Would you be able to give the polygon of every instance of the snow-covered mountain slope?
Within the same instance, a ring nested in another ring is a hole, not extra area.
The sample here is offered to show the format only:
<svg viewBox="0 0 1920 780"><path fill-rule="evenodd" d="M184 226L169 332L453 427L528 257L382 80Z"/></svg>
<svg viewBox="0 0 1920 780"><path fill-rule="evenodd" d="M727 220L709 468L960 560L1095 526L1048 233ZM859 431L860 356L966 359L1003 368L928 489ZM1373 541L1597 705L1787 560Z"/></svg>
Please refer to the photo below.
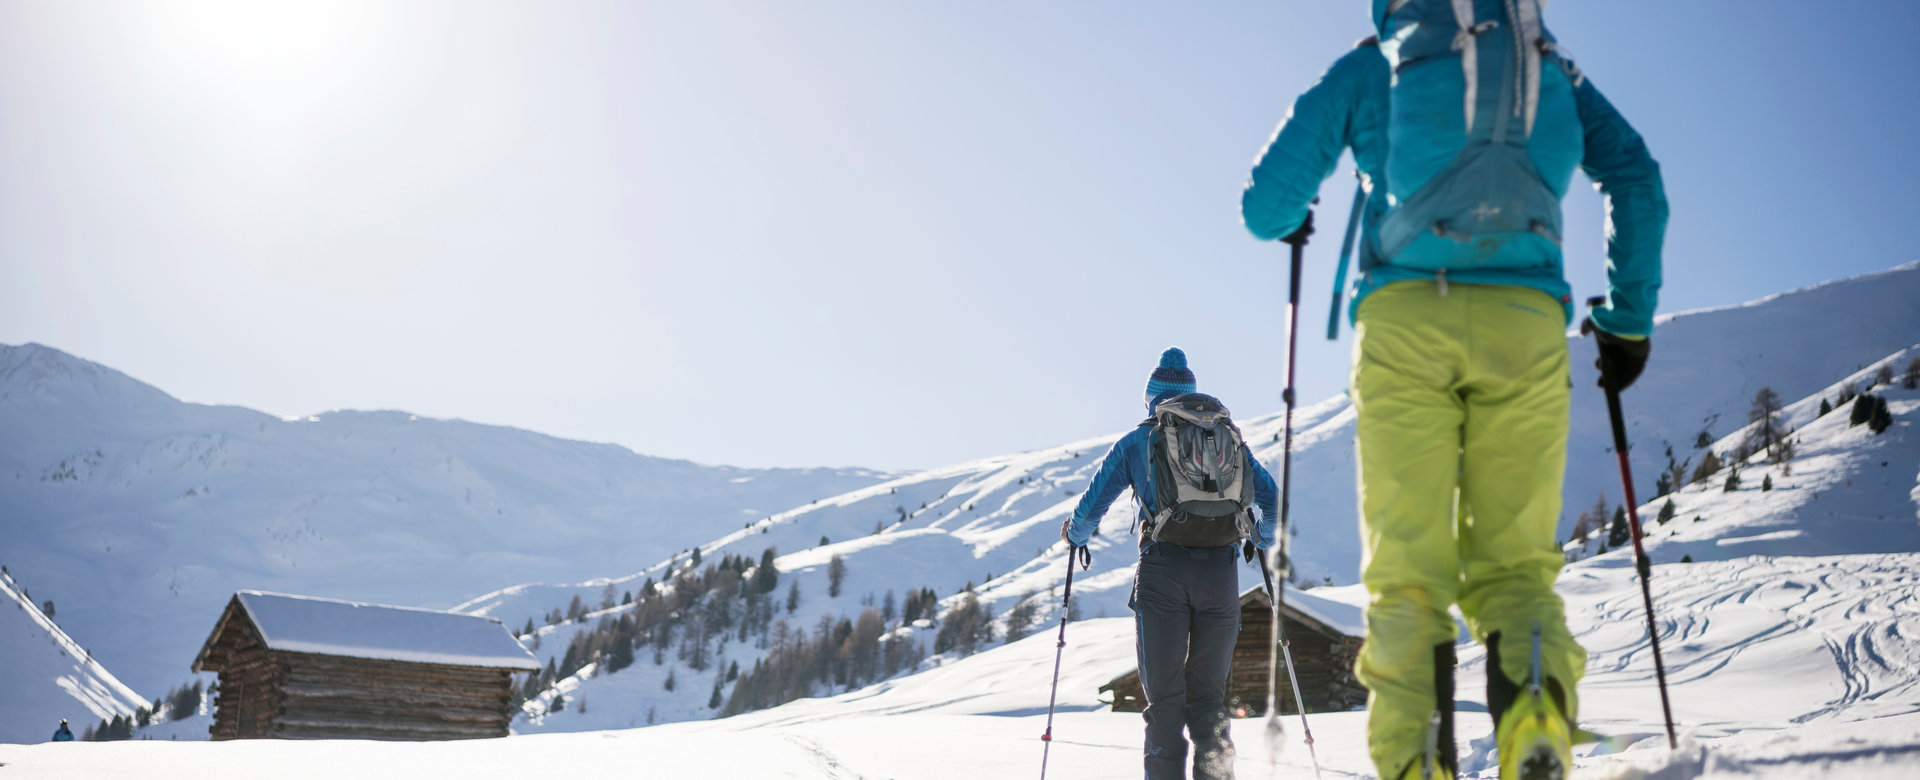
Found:
<svg viewBox="0 0 1920 780"><path fill-rule="evenodd" d="M0 574L0 657L8 668L4 699L8 717L0 717L0 743L24 743L48 740L61 720L67 720L76 737L99 721L117 716L130 717L147 702L111 674L57 625L9 574ZM61 615L56 602L55 616Z"/></svg>
<svg viewBox="0 0 1920 780"><path fill-rule="evenodd" d="M1793 431L1794 454L1783 464L1759 452L1739 465L1739 487L1727 490L1728 469L1643 505L1640 514L1647 530L1648 554L1657 562L1722 560L1753 555L1829 555L1920 550L1920 432L1912 422L1920 416L1920 389L1906 389L1900 380L1874 387L1873 377L1881 366L1892 366L1898 372L1920 357L1920 346L1895 353L1783 407L1775 424ZM1852 425L1847 407L1819 415L1821 403L1837 398L1842 389L1866 387L1885 400L1896 423L1876 435L1867 424ZM1723 454L1734 452L1748 433L1737 430L1712 443L1711 450ZM1580 558L1597 549L1604 533L1596 533L1582 545L1569 545ZM1601 557L1625 565L1630 551L1618 550ZM1657 522L1667 501L1673 502L1673 519L1664 524Z"/></svg>
<svg viewBox="0 0 1920 780"><path fill-rule="evenodd" d="M1677 458L1701 456L1692 446L1700 429L1712 430L1713 450L1724 455L1738 443L1754 390L1771 385L1788 402L1780 422L1798 432L1797 477L1773 476L1782 490L1759 494L1768 465L1750 466L1746 491L1722 499L1717 482L1684 490L1674 499L1684 521L1657 528L1656 561L1712 560L1756 554L1830 554L1920 550L1911 477L1920 458L1900 426L1881 437L1847 426L1844 412L1815 420L1821 396L1833 398L1841 386L1858 387L1884 363L1903 370L1920 333L1920 307L1897 305L1920 297L1920 263L1770 297L1747 305L1663 317L1649 374L1626 395L1638 496L1647 500L1671 439ZM1119 432L1105 437L922 472L796 508L701 546L708 560L731 554L757 559L768 546L785 553L776 564L804 593L800 609L784 618L803 630L825 618L855 617L863 606L912 589L933 588L950 608L969 583L983 604L1002 620L1012 605L1030 599L1054 604L1065 566L1058 531ZM1293 495L1295 563L1306 583L1352 583L1358 569L1351 403L1339 396L1296 410ZM1575 338L1574 409L1564 527L1599 494L1620 502L1619 474L1586 340ZM712 670L694 675L669 660L661 667L569 681L562 690L595 699L624 700L646 690L656 721L707 717ZM1074 591L1085 617L1125 615L1134 558L1131 497L1123 493L1093 543L1094 568L1077 576ZM599 604L610 584L618 592L635 591L644 579L666 580L670 563L664 560L640 572L571 586L515 587L462 605L517 626L578 598ZM1277 472L1282 453L1282 415L1269 413L1242 422L1256 455ZM586 718L568 714L516 726L534 731L625 726L619 715ZM540 656L558 661L580 624L541 628ZM827 562L837 553L847 562L846 588L838 599L825 596ZM1908 414L1910 393L1882 387L1897 417ZM727 652L745 666L765 655L760 649L735 646ZM1813 512L1846 520L1821 529ZM662 690L669 672L682 687L676 695ZM1242 573L1243 585L1259 581L1250 565ZM1656 506L1643 512L1652 529Z"/></svg>
<svg viewBox="0 0 1920 780"><path fill-rule="evenodd" d="M155 696L188 677L187 667L231 593L246 588L443 609L483 592L526 581L577 580L583 571L629 571L783 509L879 482L888 475L857 469L739 469L642 456L617 446L563 440L520 430L390 412L337 412L285 421L247 409L184 403L118 372L41 345L0 346L0 562L58 606L62 626L135 689ZM6 708L0 722L22 716Z"/></svg>

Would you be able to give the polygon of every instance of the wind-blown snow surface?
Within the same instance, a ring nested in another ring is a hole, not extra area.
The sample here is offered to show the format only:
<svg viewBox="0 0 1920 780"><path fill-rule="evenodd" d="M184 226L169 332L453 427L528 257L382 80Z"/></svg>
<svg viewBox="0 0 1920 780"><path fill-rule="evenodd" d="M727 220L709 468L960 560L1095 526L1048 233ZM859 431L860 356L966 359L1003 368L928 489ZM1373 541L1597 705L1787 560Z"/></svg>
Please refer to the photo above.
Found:
<svg viewBox="0 0 1920 780"><path fill-rule="evenodd" d="M133 688L152 698L190 677L188 666L233 592L248 589L444 609L484 592L531 580L578 581L582 572L629 571L783 509L878 482L887 475L856 469L739 469L642 456L617 446L563 440L520 430L390 412L337 412L287 421L242 408L187 404L118 372L41 345L0 346L0 559L41 598L55 600L61 625ZM17 710L11 697L0 695L0 723L42 716ZM0 663L0 683L10 688L14 668Z"/></svg>

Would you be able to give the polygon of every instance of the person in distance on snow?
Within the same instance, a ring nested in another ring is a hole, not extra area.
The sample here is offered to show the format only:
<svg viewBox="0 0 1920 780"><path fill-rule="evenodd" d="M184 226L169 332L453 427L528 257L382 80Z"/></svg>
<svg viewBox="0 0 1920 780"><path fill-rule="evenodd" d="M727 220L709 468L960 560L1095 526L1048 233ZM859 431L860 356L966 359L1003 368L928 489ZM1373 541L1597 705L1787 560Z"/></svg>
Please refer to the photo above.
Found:
<svg viewBox="0 0 1920 780"><path fill-rule="evenodd" d="M1180 348L1168 348L1144 390L1150 418L1116 442L1062 530L1062 537L1076 549L1087 546L1107 509L1124 489L1132 487L1139 507L1140 555L1129 605L1136 615L1136 652L1146 700L1144 762L1148 780L1178 780L1185 777L1191 735L1194 780L1231 780L1234 753L1224 701L1234 644L1239 630L1239 591L1237 565L1243 541L1265 550L1273 544L1278 502L1273 479L1245 447L1226 410L1216 399L1200 394Z"/></svg>
<svg viewBox="0 0 1920 780"><path fill-rule="evenodd" d="M74 736L69 728L67 720L62 719L52 737L52 741L59 742L74 741Z"/></svg>
<svg viewBox="0 0 1920 780"><path fill-rule="evenodd" d="M1355 672L1370 691L1367 733L1371 757L1382 779L1451 778L1456 772L1452 731L1455 604L1489 654L1488 695L1503 779L1560 778L1570 771L1570 736L1587 655L1569 632L1554 582L1564 561L1555 539L1567 445L1570 359L1565 330L1575 312L1562 269L1560 200L1578 167L1598 186L1607 202L1607 299L1585 322L1599 341L1601 385L1617 392L1632 384L1648 358L1668 210L1660 171L1641 138L1554 42L1534 1L1372 0L1375 37L1361 42L1297 99L1255 166L1241 199L1244 224L1257 238L1301 242L1313 231L1309 204L1343 152L1350 148L1365 187L1359 280L1351 292L1350 316L1355 330L1350 395L1357 410L1356 446L1368 633Z"/></svg>

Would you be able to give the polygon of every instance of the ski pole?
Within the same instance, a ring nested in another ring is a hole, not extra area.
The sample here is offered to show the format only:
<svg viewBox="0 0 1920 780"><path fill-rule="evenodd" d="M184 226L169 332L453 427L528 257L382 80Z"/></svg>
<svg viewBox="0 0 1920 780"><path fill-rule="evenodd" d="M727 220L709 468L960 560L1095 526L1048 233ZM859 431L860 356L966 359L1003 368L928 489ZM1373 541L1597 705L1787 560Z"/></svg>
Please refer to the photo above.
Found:
<svg viewBox="0 0 1920 780"><path fill-rule="evenodd" d="M1052 739L1052 726L1058 687L1058 681L1065 642L1065 635L1067 623L1070 616L1071 590L1075 563L1079 562L1082 569L1089 568L1091 561L1091 553L1086 547L1070 546L1067 567L1060 627L1056 649L1056 659L1050 692L1048 713L1045 731L1041 738L1045 746L1043 750L1043 759L1040 777L1044 780Z"/></svg>
<svg viewBox="0 0 1920 780"><path fill-rule="evenodd" d="M1273 646L1282 653L1302 723L1305 743L1308 747L1316 778L1321 776L1312 734L1306 716L1304 703L1295 668L1290 651L1290 641L1286 639L1282 625L1277 619L1273 624L1280 632ZM1264 558L1261 557L1261 570L1271 604L1278 605L1275 585ZM1268 708L1272 718L1277 718L1276 698L1277 693L1270 684L1268 695ZM1274 661L1274 650L1270 649L1270 670ZM1274 720L1269 720L1270 731L1275 729ZM1279 586L1284 588L1284 582Z"/></svg>
<svg viewBox="0 0 1920 780"><path fill-rule="evenodd" d="M1670 749L1677 750L1677 740L1653 604L1650 591L1650 560L1644 550L1641 525L1637 513L1637 503L1632 482L1625 426L1618 390L1603 385L1607 402L1614 446L1622 479L1625 504L1648 623L1649 635ZM1593 298L1588 301L1590 307L1604 303L1605 298ZM1583 330L1591 330L1591 319Z"/></svg>
<svg viewBox="0 0 1920 780"><path fill-rule="evenodd" d="M1283 429L1283 454L1276 541L1272 548L1273 564L1270 569L1279 574L1280 588L1273 589L1271 603L1267 703L1268 707L1267 733L1269 744L1270 764L1277 760L1277 748L1284 734L1284 725L1280 722L1277 699L1277 671L1283 649L1290 668L1290 649L1283 648L1282 605L1290 562L1287 555L1291 465L1292 421L1295 402L1295 378L1298 320L1304 248L1308 236L1301 235L1296 239L1287 241L1291 246L1288 306L1286 381L1282 396L1285 407ZM1310 210L1303 226L1311 224L1312 214ZM1307 737L1311 755L1312 745L1310 732ZM1269 569L1263 563L1263 575Z"/></svg>

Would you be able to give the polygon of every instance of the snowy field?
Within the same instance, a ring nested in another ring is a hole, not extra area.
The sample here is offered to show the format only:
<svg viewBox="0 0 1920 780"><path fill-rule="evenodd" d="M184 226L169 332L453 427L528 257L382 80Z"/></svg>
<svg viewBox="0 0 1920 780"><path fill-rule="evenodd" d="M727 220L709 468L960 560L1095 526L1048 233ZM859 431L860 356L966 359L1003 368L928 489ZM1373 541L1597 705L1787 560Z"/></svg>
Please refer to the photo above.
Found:
<svg viewBox="0 0 1920 780"><path fill-rule="evenodd" d="M1656 566L1657 607L1683 745L1677 753L1666 749L1636 584L1630 569L1600 558L1571 566L1561 582L1578 635L1594 656L1583 688L1586 727L1616 739L1579 750L1579 778L1678 778L1920 777L1920 553L1820 557L1758 558ZM382 778L541 776L580 770L680 778L992 778L1039 776L1055 633L1050 631L929 670L832 698L806 700L729 719L629 729L446 743L306 742L254 741L221 743L148 741L0 746L0 774L8 778ZM1127 777L1139 772L1140 717L1106 711L1094 691L1132 660L1131 620L1110 617L1071 624L1047 776L1062 779ZM1270 745L1264 718L1235 721L1240 778L1305 777L1311 770L1298 716L1284 719L1283 739ZM1310 715L1320 765L1326 777L1372 777L1364 747L1364 712ZM1490 726L1481 695L1484 656L1463 653L1459 731L1465 775L1492 777Z"/></svg>

